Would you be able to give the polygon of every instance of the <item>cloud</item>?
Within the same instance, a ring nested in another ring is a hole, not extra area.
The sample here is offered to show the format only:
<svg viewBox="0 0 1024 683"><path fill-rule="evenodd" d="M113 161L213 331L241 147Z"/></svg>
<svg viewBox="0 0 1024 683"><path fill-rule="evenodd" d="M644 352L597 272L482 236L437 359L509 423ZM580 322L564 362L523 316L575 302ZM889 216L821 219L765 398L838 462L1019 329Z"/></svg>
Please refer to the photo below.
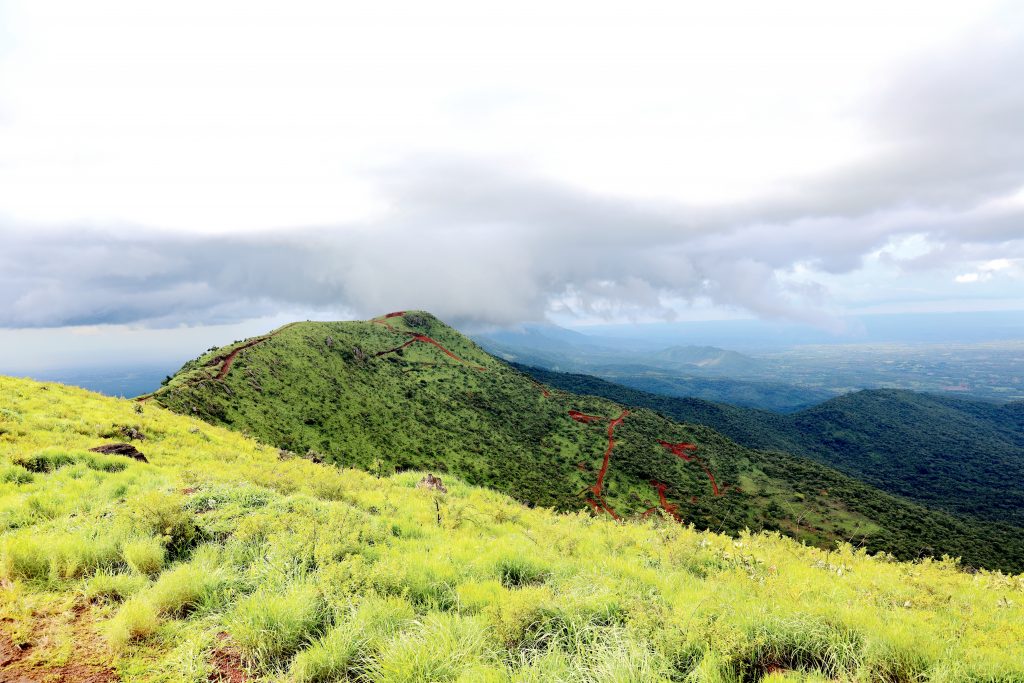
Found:
<svg viewBox="0 0 1024 683"><path fill-rule="evenodd" d="M225 323L302 309L364 316L399 308L426 308L452 321L503 324L540 319L553 311L617 318L645 315L672 316L678 301L703 302L768 318L805 322L837 330L842 326L833 277L857 276L867 258L899 240L917 235L928 248L912 256L886 255L883 260L905 279L941 274L943 282L980 283L1019 271L1024 251L1024 91L1024 38L1020 11L1013 8L960 43L906 68L853 111L865 132L867 154L824 173L793 179L769 195L713 205L611 196L504 159L412 154L361 177L383 209L336 225L221 235L168 233L137 226L75 225L43 229L12 221L0 227L1 326L6 328L133 323L152 325Z"/></svg>

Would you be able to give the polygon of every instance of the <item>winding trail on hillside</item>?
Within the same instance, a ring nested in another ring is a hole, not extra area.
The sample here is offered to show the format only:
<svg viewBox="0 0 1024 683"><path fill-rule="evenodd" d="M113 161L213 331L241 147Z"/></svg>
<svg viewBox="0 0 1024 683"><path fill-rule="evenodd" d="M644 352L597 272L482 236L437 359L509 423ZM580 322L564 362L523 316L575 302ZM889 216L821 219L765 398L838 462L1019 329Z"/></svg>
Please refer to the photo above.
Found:
<svg viewBox="0 0 1024 683"><path fill-rule="evenodd" d="M669 503L665 494L669 486L665 483L652 480L651 483L658 495L659 499L659 506L655 506L644 512L642 516L646 518L655 510L660 506L663 510L674 518L678 522L682 520L678 512L679 506L675 504Z"/></svg>
<svg viewBox="0 0 1024 683"><path fill-rule="evenodd" d="M371 320L371 323L380 325L395 333L413 337L406 342L393 348L378 352L373 355L377 357L396 352L418 342L433 345L451 358L482 372L488 369L475 364L457 355L428 335L411 331L398 329L385 320L392 318L404 317L406 311L396 311Z"/></svg>
<svg viewBox="0 0 1024 683"><path fill-rule="evenodd" d="M686 442L671 443L660 439L658 443L673 454L687 462L694 462L698 464L708 477L715 497L720 496L721 492L714 476L710 469L705 465L703 461L693 454L697 449L697 445Z"/></svg>
<svg viewBox="0 0 1024 683"><path fill-rule="evenodd" d="M576 410L569 410L568 414L572 420L585 424L591 424L608 421L607 432L608 444L603 457L603 461L595 484L589 488L594 498L587 498L586 502L594 509L595 513L600 514L600 510L604 510L615 520L621 519L614 509L604 501L603 496L604 479L609 468L611 456L615 446L614 431L630 413L625 408L616 419L586 414Z"/></svg>
<svg viewBox="0 0 1024 683"><path fill-rule="evenodd" d="M293 321L265 335L251 339L241 344L223 356L217 356L206 363L205 367L215 366L217 362L221 364L216 376L212 378L208 376L193 378L186 382L183 386L193 386L212 379L222 381L226 378L234 362L241 351L265 342L298 323ZM144 403L157 395L159 391L139 396L135 400L140 403Z"/></svg>

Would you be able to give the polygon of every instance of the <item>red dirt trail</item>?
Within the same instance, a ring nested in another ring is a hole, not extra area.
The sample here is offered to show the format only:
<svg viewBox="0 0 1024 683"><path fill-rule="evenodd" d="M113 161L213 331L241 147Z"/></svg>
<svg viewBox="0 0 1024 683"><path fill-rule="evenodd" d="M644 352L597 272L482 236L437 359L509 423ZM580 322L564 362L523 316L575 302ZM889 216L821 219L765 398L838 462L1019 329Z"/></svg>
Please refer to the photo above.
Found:
<svg viewBox="0 0 1024 683"><path fill-rule="evenodd" d="M221 358L216 357L206 364L207 366L215 364L219 361L222 362L215 379L223 381L228 374L238 354L245 349L253 347L270 339L297 323L289 323L266 335L252 339L240 345L234 349L225 356ZM154 397L156 392L136 397L137 402L143 403ZM209 378L207 377L202 377L189 382L189 384L196 384Z"/></svg>
<svg viewBox="0 0 1024 683"><path fill-rule="evenodd" d="M672 443L661 440L657 442L675 455L687 462L696 462L707 475L712 486L713 496L720 496L721 492L713 474L707 466L699 458L690 454L698 450L695 444L683 442L677 443Z"/></svg>
<svg viewBox="0 0 1024 683"><path fill-rule="evenodd" d="M230 370L233 363L238 354L243 350L264 342L272 336L270 335L258 338L249 341L237 347L228 354L224 359L216 379L223 380L227 375Z"/></svg>
<svg viewBox="0 0 1024 683"><path fill-rule="evenodd" d="M610 418L585 414L576 410L571 410L567 413L573 420L585 424L590 424L607 421L608 445L604 453L602 465L600 469L594 486L589 489L593 494L593 499L588 497L586 501L598 515L601 509L606 512L616 521L622 518L603 500L603 490L604 480L610 464L610 459L615 445L614 434L615 428L620 425L629 414L629 410L623 410L617 418Z"/></svg>
<svg viewBox="0 0 1024 683"><path fill-rule="evenodd" d="M375 356L380 356L395 352L417 342L431 344L453 359L457 361L468 365L479 371L486 371L485 367L475 365L469 361L458 356L428 335L404 330L400 330L385 321L390 318L401 317L405 315L405 311L396 311L370 321L372 323L381 325L395 333L407 335L412 337L410 340L399 346L383 351L376 353Z"/></svg>
<svg viewBox="0 0 1024 683"><path fill-rule="evenodd" d="M668 487L667 484L661 482L653 481L651 482L657 493L659 498L659 503L662 509L670 515L677 521L681 521L681 517L678 513L678 505L669 503L666 497L665 493Z"/></svg>

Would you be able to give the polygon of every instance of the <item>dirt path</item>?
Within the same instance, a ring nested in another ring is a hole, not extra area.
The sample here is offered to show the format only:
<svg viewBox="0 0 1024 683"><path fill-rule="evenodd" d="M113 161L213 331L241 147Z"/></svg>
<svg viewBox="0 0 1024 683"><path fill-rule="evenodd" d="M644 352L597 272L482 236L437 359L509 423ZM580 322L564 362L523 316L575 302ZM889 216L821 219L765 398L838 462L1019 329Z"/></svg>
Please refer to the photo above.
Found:
<svg viewBox="0 0 1024 683"><path fill-rule="evenodd" d="M224 381L239 353L244 350L265 342L298 323L293 321L263 336L254 338L243 343L225 355L215 357L206 363L206 367L220 364L215 380ZM143 403L155 397L160 391L154 392L140 396L135 399L138 403ZM191 386L211 379L208 375L188 381L185 386Z"/></svg>
<svg viewBox="0 0 1024 683"><path fill-rule="evenodd" d="M715 497L720 496L722 492L720 491L715 478L713 474L707 466L697 456L692 454L698 449L695 444L683 442L674 443L658 440L660 444L673 454L687 462L695 462L701 467L708 477Z"/></svg>
<svg viewBox="0 0 1024 683"><path fill-rule="evenodd" d="M384 327L395 333L410 336L410 340L394 348L379 352L373 355L380 356L396 352L418 342L432 345L454 360L467 365L479 371L487 371L485 367L476 365L454 353L428 335L405 330L401 330L385 321L390 318L401 317L405 315L405 311L396 311L372 320L370 322Z"/></svg>
<svg viewBox="0 0 1024 683"><path fill-rule="evenodd" d="M269 335L264 337L253 339L237 347L233 350L225 357L218 373L216 379L223 380L227 375L230 370L233 363L238 354L243 350L264 342L272 336Z"/></svg>
<svg viewBox="0 0 1024 683"><path fill-rule="evenodd" d="M571 419L584 424L591 424L608 421L607 433L608 444L603 457L603 461L595 485L589 488L594 498L587 497L586 501L598 515L602 509L614 519L618 520L622 518L603 500L603 492L604 480L610 464L610 460L615 446L614 431L629 414L629 410L623 410L617 418L609 418L586 414L576 410L570 410L568 413Z"/></svg>
<svg viewBox="0 0 1024 683"><path fill-rule="evenodd" d="M669 503L665 494L668 487L664 482L651 481L658 495L660 507L677 521L681 521L681 517L678 513L678 505ZM644 514L649 514L650 510Z"/></svg>

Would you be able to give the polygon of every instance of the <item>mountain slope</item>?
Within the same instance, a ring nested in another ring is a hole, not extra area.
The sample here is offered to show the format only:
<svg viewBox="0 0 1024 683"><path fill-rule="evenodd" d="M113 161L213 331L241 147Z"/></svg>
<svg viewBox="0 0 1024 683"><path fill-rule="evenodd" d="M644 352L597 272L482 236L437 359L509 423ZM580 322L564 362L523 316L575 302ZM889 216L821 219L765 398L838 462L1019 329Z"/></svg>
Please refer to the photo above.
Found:
<svg viewBox="0 0 1024 683"><path fill-rule="evenodd" d="M522 368L539 380L563 388L592 393L651 407L675 419L707 425L748 447L779 450L809 457L852 475L879 488L937 508L990 521L1024 526L1024 442L1020 402L1004 405L942 397L897 390L867 390L845 395L793 414L785 415L692 399L647 396L585 376L565 375L533 368Z"/></svg>
<svg viewBox="0 0 1024 683"><path fill-rule="evenodd" d="M795 680L1008 681L1024 679L1024 577L983 571L967 575L950 562L898 563L844 546L825 552L770 534L728 538L655 518L638 525L527 508L502 495L446 477L447 493L417 487L422 472L380 477L285 456L240 434L160 409L57 385L0 376L0 680L177 683L216 681L515 683L534 681L622 682ZM148 462L88 450L130 437Z"/></svg>
<svg viewBox="0 0 1024 683"><path fill-rule="evenodd" d="M828 546L841 539L908 558L931 553L955 555L976 566L1024 568L1024 541L994 526L979 536L978 529L878 492L826 468L780 454L755 453L702 426L676 423L648 409L629 410L608 400L548 391L424 312L408 312L365 322L294 324L266 336L212 351L190 363L150 400L179 412L244 431L278 447L334 463L380 473L413 469L453 473L472 484L489 486L530 504L570 511L590 507L600 513L628 519L661 512L705 528L737 532L743 529L777 529L810 543Z"/></svg>

